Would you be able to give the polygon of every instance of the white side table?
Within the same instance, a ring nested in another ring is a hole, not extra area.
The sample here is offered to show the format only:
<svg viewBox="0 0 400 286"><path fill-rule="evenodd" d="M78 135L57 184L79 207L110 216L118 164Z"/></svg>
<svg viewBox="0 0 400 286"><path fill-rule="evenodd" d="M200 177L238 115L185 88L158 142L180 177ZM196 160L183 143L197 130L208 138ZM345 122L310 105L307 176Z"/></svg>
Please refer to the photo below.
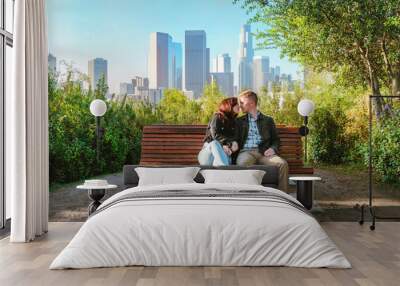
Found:
<svg viewBox="0 0 400 286"><path fill-rule="evenodd" d="M297 200L303 204L303 206L309 210L312 208L313 202L313 182L316 181L320 181L321 179L320 177L312 176L293 176L289 177L289 179L290 180L296 181L297 185Z"/></svg>
<svg viewBox="0 0 400 286"><path fill-rule="evenodd" d="M117 185L112 185L110 184L101 186L85 185L86 184L77 186L77 189L84 189L88 191L88 196L92 201L88 207L88 212L89 216L99 207L101 203L100 200L104 197L106 189L113 189L117 188Z"/></svg>

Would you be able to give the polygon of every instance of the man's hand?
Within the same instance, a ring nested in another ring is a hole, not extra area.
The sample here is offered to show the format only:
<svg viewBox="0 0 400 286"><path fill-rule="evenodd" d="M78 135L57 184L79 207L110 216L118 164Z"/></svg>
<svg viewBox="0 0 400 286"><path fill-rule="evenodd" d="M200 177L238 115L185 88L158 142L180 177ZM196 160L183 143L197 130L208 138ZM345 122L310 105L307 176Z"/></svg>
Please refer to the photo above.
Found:
<svg viewBox="0 0 400 286"><path fill-rule="evenodd" d="M238 151L239 147L238 148L238 143L235 141L233 141L231 145L231 150L233 154L235 152Z"/></svg>
<svg viewBox="0 0 400 286"><path fill-rule="evenodd" d="M232 152L230 148L226 145L223 145L223 149L225 153L229 156L233 153Z"/></svg>
<svg viewBox="0 0 400 286"><path fill-rule="evenodd" d="M275 149L270 148L268 149L264 152L264 156L268 157L272 156L276 154L274 150Z"/></svg>

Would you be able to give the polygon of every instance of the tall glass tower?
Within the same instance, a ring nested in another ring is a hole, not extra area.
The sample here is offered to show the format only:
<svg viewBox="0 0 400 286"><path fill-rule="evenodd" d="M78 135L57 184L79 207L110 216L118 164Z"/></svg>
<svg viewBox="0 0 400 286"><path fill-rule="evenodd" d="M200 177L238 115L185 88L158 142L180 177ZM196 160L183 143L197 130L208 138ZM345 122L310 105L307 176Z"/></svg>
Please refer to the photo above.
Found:
<svg viewBox="0 0 400 286"><path fill-rule="evenodd" d="M243 25L240 32L239 61L239 73L238 71L239 77L238 81L239 85L239 92L246 89L252 89L253 87L252 69L252 65L254 53L252 41L251 29L251 25Z"/></svg>
<svg viewBox="0 0 400 286"><path fill-rule="evenodd" d="M149 88L154 89L167 88L172 87L172 62L173 56L172 49L173 47L172 42L172 38L169 34L165 33L158 32L154 32L150 34L150 41L148 59L148 66Z"/></svg>
<svg viewBox="0 0 400 286"><path fill-rule="evenodd" d="M181 43L179 43L173 42L173 51L172 62L173 72L172 87L177 89L182 90L182 73L183 69L182 62L182 47Z"/></svg>
<svg viewBox="0 0 400 286"><path fill-rule="evenodd" d="M261 56L256 56L258 57L254 57L253 66L253 87L255 92L260 92L261 88L263 87L267 87L268 85L268 81L270 81L269 77L270 65L269 57Z"/></svg>
<svg viewBox="0 0 400 286"><path fill-rule="evenodd" d="M188 31L185 31L185 90L192 91L195 99L199 98L202 95L204 86L207 81L207 60L206 39L206 35L205 31L201 30L192 30Z"/></svg>
<svg viewBox="0 0 400 286"><path fill-rule="evenodd" d="M102 58L96 58L94 59L89 61L88 64L88 75L90 79L90 83L93 90L96 89L97 84L101 77L104 76L105 80L105 84L108 85L108 65L107 60L106 60Z"/></svg>

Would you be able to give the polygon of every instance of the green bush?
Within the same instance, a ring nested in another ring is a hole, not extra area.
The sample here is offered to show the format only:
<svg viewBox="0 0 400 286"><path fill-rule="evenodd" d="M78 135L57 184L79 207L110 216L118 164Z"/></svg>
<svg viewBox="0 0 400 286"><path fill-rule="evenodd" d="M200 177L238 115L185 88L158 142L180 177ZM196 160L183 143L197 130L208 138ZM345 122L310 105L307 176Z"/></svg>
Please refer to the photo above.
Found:
<svg viewBox="0 0 400 286"><path fill-rule="evenodd" d="M344 129L346 122L346 116L340 108L335 108L333 111L326 107L316 109L310 120L310 150L312 159L318 163L326 163L337 164L342 163L345 159L347 148L344 133Z"/></svg>
<svg viewBox="0 0 400 286"><path fill-rule="evenodd" d="M372 156L372 162L374 170L379 176L379 177L383 182L392 183L400 183L400 110L390 115L383 118L374 126L372 134L373 149ZM365 148L365 162L368 166L368 148Z"/></svg>
<svg viewBox="0 0 400 286"><path fill-rule="evenodd" d="M96 98L104 99L107 88L104 82L100 82L95 92L82 90L82 82L71 79L71 73L64 82L59 85L53 77L49 76L49 148L50 182L71 182L100 174L121 171L124 164L131 163L138 163L140 156L140 146L143 123L137 121L138 117L147 124L153 123L156 119L152 110L145 105L141 104L134 108L133 103L125 101L107 101L107 112L101 120L101 127L105 128L101 144L100 161L96 162L96 134L95 119L89 109L91 101ZM140 113L138 109L145 109ZM147 114L147 121L143 118Z"/></svg>

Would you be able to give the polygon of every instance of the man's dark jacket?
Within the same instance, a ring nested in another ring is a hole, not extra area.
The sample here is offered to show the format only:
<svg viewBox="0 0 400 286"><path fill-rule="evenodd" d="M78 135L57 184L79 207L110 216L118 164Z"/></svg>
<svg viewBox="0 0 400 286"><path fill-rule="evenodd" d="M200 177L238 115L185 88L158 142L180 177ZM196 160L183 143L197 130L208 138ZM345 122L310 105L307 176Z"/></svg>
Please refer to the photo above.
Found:
<svg viewBox="0 0 400 286"><path fill-rule="evenodd" d="M260 112L257 118L257 124L259 133L262 138L262 140L258 147L259 152L262 154L268 149L270 148L274 149L275 153L278 154L278 152L280 141L274 121L271 117L265 115ZM249 125L248 114L246 114L236 119L238 120L236 121L237 127L237 139L240 151L243 148L247 138L249 129Z"/></svg>

